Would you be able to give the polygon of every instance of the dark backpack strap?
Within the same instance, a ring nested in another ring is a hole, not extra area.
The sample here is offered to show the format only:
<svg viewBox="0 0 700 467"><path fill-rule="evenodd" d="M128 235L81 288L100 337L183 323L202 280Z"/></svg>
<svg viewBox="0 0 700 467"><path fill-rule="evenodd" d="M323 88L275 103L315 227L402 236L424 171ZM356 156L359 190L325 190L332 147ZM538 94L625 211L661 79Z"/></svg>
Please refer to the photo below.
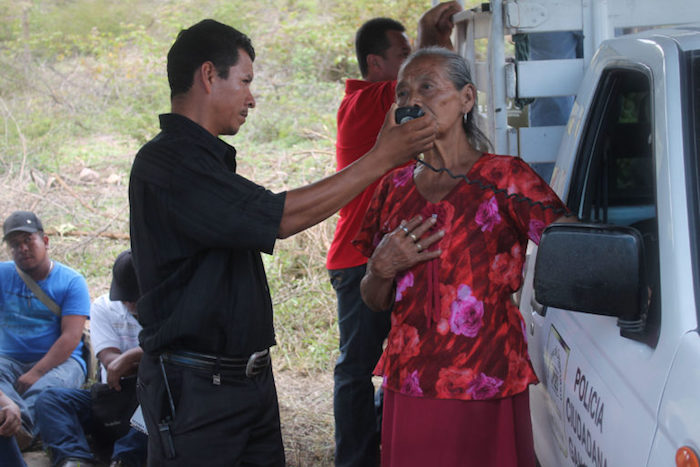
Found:
<svg viewBox="0 0 700 467"><path fill-rule="evenodd" d="M53 313L60 318L61 316L61 307L44 292L39 286L36 281L23 271L15 264L16 270L19 276L20 276L27 286L44 305Z"/></svg>

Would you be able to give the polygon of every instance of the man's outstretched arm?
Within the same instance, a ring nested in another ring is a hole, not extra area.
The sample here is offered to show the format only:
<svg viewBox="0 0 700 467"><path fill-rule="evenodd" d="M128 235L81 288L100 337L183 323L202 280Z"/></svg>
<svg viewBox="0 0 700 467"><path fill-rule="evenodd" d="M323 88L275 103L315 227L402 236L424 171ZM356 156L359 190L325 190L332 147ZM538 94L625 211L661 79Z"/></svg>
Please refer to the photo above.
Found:
<svg viewBox="0 0 700 467"><path fill-rule="evenodd" d="M394 122L395 103L389 111L374 147L367 153L352 164L340 171L315 183L289 191L286 196L285 205L278 235L279 238L286 238L318 223L329 217L373 182L389 170L402 164L433 146L437 124L433 117L429 116L418 118L400 125Z"/></svg>

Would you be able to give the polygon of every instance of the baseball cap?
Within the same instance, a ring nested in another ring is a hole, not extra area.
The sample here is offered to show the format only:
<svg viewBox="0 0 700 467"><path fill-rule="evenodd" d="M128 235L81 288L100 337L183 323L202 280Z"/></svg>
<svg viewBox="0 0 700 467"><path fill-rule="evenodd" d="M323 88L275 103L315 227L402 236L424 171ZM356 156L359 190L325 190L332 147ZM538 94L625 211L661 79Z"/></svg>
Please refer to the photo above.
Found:
<svg viewBox="0 0 700 467"><path fill-rule="evenodd" d="M25 211L15 211L4 221L3 228L3 242L9 234L19 231L33 233L39 231L43 231L43 227L39 219L33 212Z"/></svg>
<svg viewBox="0 0 700 467"><path fill-rule="evenodd" d="M110 300L115 301L121 301L136 302L140 294L135 272L132 261L130 249L118 254L113 266L113 270L112 279L109 296Z"/></svg>

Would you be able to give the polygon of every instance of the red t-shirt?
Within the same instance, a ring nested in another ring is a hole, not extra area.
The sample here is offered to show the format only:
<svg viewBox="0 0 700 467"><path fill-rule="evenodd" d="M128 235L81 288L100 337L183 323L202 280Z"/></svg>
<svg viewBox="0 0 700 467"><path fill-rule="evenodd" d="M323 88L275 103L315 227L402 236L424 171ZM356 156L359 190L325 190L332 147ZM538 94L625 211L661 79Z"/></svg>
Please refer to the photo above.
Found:
<svg viewBox="0 0 700 467"><path fill-rule="evenodd" d="M338 171L349 165L367 152L373 147L386 115L395 99L395 91L396 81L371 82L359 80L347 80L345 94L338 111L337 120L336 162ZM369 186L341 209L333 240L329 249L326 265L327 269L342 269L365 264L367 260L351 243L358 232L368 205L378 181Z"/></svg>
<svg viewBox="0 0 700 467"><path fill-rule="evenodd" d="M369 257L383 236L397 228L400 222L420 214L425 218L437 214L436 230L443 229L446 235L430 248L443 250L439 258L419 264L397 276L396 294L387 345L374 373L383 376L386 387L406 395L443 399L493 399L515 395L525 390L529 384L537 381L529 360L523 321L517 308L511 301L511 294L520 288L528 238L538 243L544 227L563 214L563 205L551 188L522 160L514 157L485 154L471 168L466 177L511 193L518 193L557 209L547 209L498 194L494 190L461 181L438 203L430 203L418 192L413 181L413 166L399 168L384 177L369 206L362 228L354 243Z"/></svg>

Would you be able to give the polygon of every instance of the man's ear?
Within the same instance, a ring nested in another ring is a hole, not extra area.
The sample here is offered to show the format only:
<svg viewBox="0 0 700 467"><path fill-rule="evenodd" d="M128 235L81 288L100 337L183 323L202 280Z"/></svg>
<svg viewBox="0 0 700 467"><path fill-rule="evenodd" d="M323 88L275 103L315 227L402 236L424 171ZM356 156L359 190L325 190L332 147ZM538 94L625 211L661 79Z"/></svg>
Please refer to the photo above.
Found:
<svg viewBox="0 0 700 467"><path fill-rule="evenodd" d="M374 74L381 73L383 67L382 66L383 62L381 56L376 54L368 54L366 58L367 60L367 75L370 76Z"/></svg>
<svg viewBox="0 0 700 467"><path fill-rule="evenodd" d="M207 94L210 94L213 84L214 80L217 75L216 69L213 63L209 61L206 61L201 64L199 68L195 73L195 81L193 85L197 84L198 80Z"/></svg>

